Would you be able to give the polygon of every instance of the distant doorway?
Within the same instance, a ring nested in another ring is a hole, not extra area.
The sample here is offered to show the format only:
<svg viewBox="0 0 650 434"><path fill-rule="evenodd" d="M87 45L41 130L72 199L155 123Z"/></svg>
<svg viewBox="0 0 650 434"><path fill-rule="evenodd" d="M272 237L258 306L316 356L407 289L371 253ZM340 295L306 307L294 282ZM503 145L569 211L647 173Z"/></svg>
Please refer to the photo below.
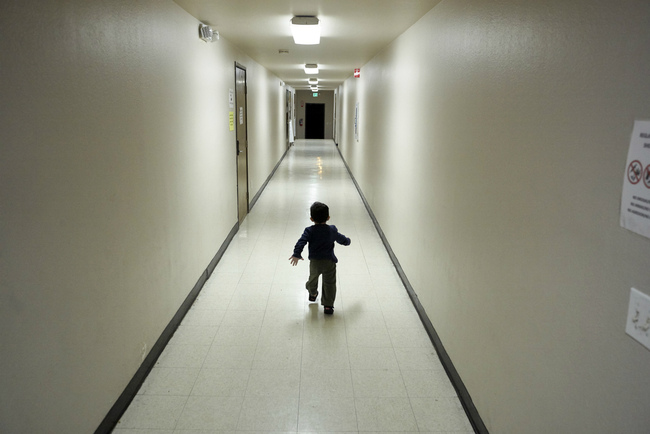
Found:
<svg viewBox="0 0 650 434"><path fill-rule="evenodd" d="M325 104L306 103L305 122L305 139L325 139Z"/></svg>

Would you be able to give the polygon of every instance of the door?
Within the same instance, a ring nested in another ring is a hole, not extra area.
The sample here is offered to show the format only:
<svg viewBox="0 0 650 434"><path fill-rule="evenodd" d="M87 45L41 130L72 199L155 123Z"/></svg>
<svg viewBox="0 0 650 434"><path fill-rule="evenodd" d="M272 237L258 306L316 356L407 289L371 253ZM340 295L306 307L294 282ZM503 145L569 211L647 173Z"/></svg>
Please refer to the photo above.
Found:
<svg viewBox="0 0 650 434"><path fill-rule="evenodd" d="M236 131L237 188L238 206L238 220L241 225L248 212L249 202L248 179L247 125L247 109L246 96L247 92L246 83L246 70L241 66L236 64L235 69L236 89L235 94L237 111L235 115Z"/></svg>
<svg viewBox="0 0 650 434"><path fill-rule="evenodd" d="M338 146L338 142L337 125L337 111L338 113L337 106L337 93L335 90L334 97L334 102L333 113L334 111L333 120L333 138L336 145Z"/></svg>
<svg viewBox="0 0 650 434"><path fill-rule="evenodd" d="M325 137L324 130L325 132L325 104L314 104L306 103L305 124L305 139L324 139Z"/></svg>
<svg viewBox="0 0 650 434"><path fill-rule="evenodd" d="M291 123L292 115L291 111L292 103L291 99L292 94L290 90L286 90L285 97L285 113L286 117L285 121L286 125L286 147L288 148L293 141L292 121Z"/></svg>

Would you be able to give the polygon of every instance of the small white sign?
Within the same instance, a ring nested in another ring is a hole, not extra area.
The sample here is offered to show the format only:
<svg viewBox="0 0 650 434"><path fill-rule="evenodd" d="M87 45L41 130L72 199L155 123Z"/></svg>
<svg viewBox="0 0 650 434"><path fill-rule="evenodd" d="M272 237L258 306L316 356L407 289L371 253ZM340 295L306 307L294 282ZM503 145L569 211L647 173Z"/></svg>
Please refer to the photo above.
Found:
<svg viewBox="0 0 650 434"><path fill-rule="evenodd" d="M234 108L234 91L233 89L229 89L229 108L232 109Z"/></svg>
<svg viewBox="0 0 650 434"><path fill-rule="evenodd" d="M622 193L620 223L622 227L641 235L650 238L650 121L635 121L629 148Z"/></svg>
<svg viewBox="0 0 650 434"><path fill-rule="evenodd" d="M354 131L355 139L358 143L359 139L359 104L357 101L355 106L354 123Z"/></svg>
<svg viewBox="0 0 650 434"><path fill-rule="evenodd" d="M244 111L243 107L239 107L239 121L240 125L243 125L244 121Z"/></svg>

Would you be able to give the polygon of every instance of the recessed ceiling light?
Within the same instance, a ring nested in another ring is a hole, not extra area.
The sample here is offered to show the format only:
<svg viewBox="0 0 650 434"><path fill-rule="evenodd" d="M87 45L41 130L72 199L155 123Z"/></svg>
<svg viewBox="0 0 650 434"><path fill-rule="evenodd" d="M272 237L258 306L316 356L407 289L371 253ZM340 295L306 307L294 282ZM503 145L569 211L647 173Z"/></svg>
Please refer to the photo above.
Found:
<svg viewBox="0 0 650 434"><path fill-rule="evenodd" d="M317 64L305 64L304 69L305 73L308 74L318 74L319 71L318 66Z"/></svg>

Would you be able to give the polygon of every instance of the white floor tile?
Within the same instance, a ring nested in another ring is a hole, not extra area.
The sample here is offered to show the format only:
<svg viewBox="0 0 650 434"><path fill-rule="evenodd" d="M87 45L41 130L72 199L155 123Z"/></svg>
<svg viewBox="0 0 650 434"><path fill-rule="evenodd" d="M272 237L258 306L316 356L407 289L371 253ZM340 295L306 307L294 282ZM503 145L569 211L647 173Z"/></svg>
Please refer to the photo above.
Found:
<svg viewBox="0 0 650 434"><path fill-rule="evenodd" d="M401 372L409 397L414 398L437 397L457 397L456 392L444 370L432 370L416 371L402 370Z"/></svg>
<svg viewBox="0 0 650 434"><path fill-rule="evenodd" d="M354 391L354 396L358 398L365 397L407 397L407 392L400 370L389 370L385 369L379 370L371 370L367 369L359 370L352 369L352 376Z"/></svg>
<svg viewBox="0 0 650 434"><path fill-rule="evenodd" d="M352 384L351 370L332 370L334 369L323 370L303 369L300 384L300 395L301 399L336 399L339 397L353 397L354 395Z"/></svg>
<svg viewBox="0 0 650 434"><path fill-rule="evenodd" d="M168 345L163 352L156 363L155 367L199 368L202 366L210 348L210 345Z"/></svg>
<svg viewBox="0 0 650 434"><path fill-rule="evenodd" d="M358 421L359 431L418 431L418 426L408 398L401 398L397 397L387 398L381 398L374 397L370 398L355 398L355 403Z"/></svg>
<svg viewBox="0 0 650 434"><path fill-rule="evenodd" d="M235 430L237 426L237 422L242 408L244 397L224 397L202 396L190 396L177 425L177 429L196 430Z"/></svg>
<svg viewBox="0 0 650 434"><path fill-rule="evenodd" d="M118 424L118 428L135 428L158 429L174 429L184 407L188 397L184 396L157 396L140 395L136 396Z"/></svg>
<svg viewBox="0 0 650 434"><path fill-rule="evenodd" d="M356 412L353 397L338 397L336 399L328 398L306 398L300 400L299 424L298 429L302 432L336 432L357 431L358 429Z"/></svg>
<svg viewBox="0 0 650 434"><path fill-rule="evenodd" d="M293 369L297 370L301 368L302 354L302 348L298 345L284 344L258 345L252 365L252 369Z"/></svg>
<svg viewBox="0 0 650 434"><path fill-rule="evenodd" d="M207 309L198 309L192 308L186 315L183 321L183 325L208 326L217 327L221 324L226 312L225 310Z"/></svg>
<svg viewBox="0 0 650 434"><path fill-rule="evenodd" d="M231 369L251 369L255 355L256 348L256 344L246 344L246 342L239 342L243 345L234 345L230 346L222 345L214 345L208 348L207 354L204 359L203 367Z"/></svg>
<svg viewBox="0 0 650 434"><path fill-rule="evenodd" d="M147 395L165 395L188 396L198 376L200 368L174 368L154 367L140 389L139 393Z"/></svg>
<svg viewBox="0 0 650 434"><path fill-rule="evenodd" d="M417 422L419 429L423 431L456 431L471 432L472 429L460 403L457 398L411 398L410 400Z"/></svg>
<svg viewBox="0 0 650 434"><path fill-rule="evenodd" d="M255 396L278 397L295 398L299 398L300 380L300 369L253 369L250 374L249 382L246 392L246 396Z"/></svg>
<svg viewBox="0 0 650 434"><path fill-rule="evenodd" d="M201 396L234 397L244 397L250 376L250 369L233 369L211 368L203 368L199 374L190 395Z"/></svg>
<svg viewBox="0 0 650 434"><path fill-rule="evenodd" d="M174 334L169 343L172 345L211 345L216 333L217 333L218 327L212 326L207 326L187 325L181 324Z"/></svg>
<svg viewBox="0 0 650 434"><path fill-rule="evenodd" d="M298 422L298 409L299 401L298 397L288 397L248 396L245 399L237 427L237 431L296 431Z"/></svg>

